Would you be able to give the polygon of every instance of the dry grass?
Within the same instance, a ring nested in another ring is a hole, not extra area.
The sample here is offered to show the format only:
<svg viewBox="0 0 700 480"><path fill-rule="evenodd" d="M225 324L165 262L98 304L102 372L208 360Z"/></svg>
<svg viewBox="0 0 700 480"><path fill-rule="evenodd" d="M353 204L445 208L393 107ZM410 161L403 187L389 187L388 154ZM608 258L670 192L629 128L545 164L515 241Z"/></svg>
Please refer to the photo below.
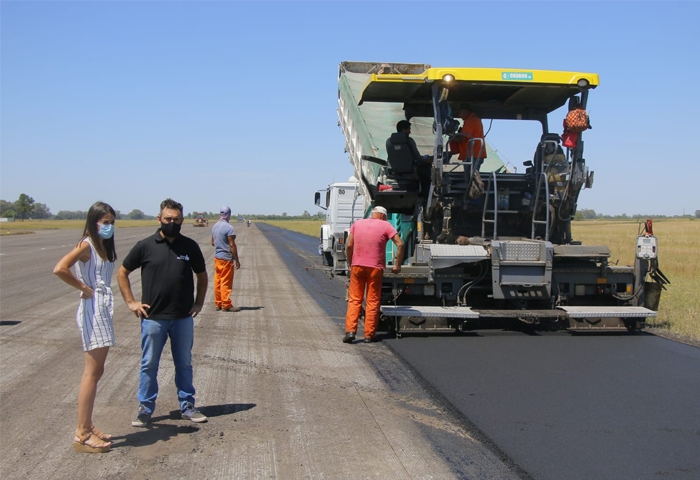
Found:
<svg viewBox="0 0 700 480"><path fill-rule="evenodd" d="M26 234L36 230L75 229L83 229L85 225L85 220L30 220L22 221L18 220L14 222L4 222L0 223L0 235ZM158 228L158 220L134 220L124 219L122 220L117 220L115 224L116 228L143 227L152 226ZM184 224L194 224L194 219L185 219Z"/></svg>
<svg viewBox="0 0 700 480"><path fill-rule="evenodd" d="M646 323L652 327L658 327L680 335L700 340L700 258L700 220L677 220L659 221L654 223L654 233L659 241L659 265L661 270L672 282L663 293L657 319ZM611 251L611 262L619 261L620 265L633 265L637 233L639 228L637 222L593 221L573 222L572 231L573 237L587 245L607 245Z"/></svg>
<svg viewBox="0 0 700 480"><path fill-rule="evenodd" d="M310 220L257 220L257 222L269 224L276 227L293 231L315 237L319 238L321 226L325 223L325 220L315 219Z"/></svg>

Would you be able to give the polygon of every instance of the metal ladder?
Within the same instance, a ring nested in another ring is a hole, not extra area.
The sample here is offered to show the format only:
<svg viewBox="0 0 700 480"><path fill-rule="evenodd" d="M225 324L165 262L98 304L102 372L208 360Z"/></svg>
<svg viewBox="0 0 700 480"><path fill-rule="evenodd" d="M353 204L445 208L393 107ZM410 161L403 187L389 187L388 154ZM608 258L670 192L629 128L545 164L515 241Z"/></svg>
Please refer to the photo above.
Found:
<svg viewBox="0 0 700 480"><path fill-rule="evenodd" d="M486 238L486 223L493 223L493 239L497 241L498 237L497 231L498 225L499 206L498 205L498 189L497 172L492 172L488 179L487 188L486 186L484 205L482 215L482 237ZM518 214L518 210L507 210L505 209L500 211L501 214ZM493 209L489 209L489 201L490 197L493 201ZM488 218L486 214L493 214L493 218ZM493 183L493 191L491 187Z"/></svg>
<svg viewBox="0 0 700 480"><path fill-rule="evenodd" d="M535 230L537 225L545 224L545 241L549 241L550 214L549 203L550 196L549 191L549 181L544 163L545 153L547 144L552 144L555 153L559 144L555 141L551 140L547 140L539 144L542 152L541 157L542 160L539 165L539 172L536 172L536 191L534 201L532 207L532 221L531 238L535 239ZM545 209L544 219L537 219L537 214L538 208L543 202ZM540 198L544 189L544 199Z"/></svg>

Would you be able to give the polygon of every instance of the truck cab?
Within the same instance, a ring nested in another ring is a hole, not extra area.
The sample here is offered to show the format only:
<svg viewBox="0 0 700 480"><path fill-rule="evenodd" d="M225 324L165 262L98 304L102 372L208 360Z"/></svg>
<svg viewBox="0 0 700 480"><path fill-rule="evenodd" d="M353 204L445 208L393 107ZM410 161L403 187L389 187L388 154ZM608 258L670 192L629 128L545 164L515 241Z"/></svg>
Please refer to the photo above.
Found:
<svg viewBox="0 0 700 480"><path fill-rule="evenodd" d="M345 253L345 242L348 231L353 222L364 217L365 211L364 197L359 194L359 183L352 177L348 182L330 184L326 189L315 192L314 199L315 205L326 211L326 223L321 226L319 238L319 252L325 265L329 266L332 272L336 274L347 274L347 265Z"/></svg>

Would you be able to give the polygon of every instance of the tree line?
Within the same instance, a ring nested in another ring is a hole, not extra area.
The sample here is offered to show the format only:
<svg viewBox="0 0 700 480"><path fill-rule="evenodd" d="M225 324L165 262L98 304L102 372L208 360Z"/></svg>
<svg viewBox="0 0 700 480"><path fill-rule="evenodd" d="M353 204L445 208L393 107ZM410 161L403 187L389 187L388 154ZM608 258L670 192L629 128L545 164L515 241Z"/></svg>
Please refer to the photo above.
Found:
<svg viewBox="0 0 700 480"><path fill-rule="evenodd" d="M54 215L46 204L36 202L30 195L22 193L16 201L12 202L0 199L0 218L13 218L22 220L29 219L79 220L84 220L87 216L87 211L70 211L62 210ZM292 220L317 218L324 219L326 214L322 211L315 215L310 214L307 210L301 216L291 216L286 213L269 215L249 214L237 214L236 219L269 220ZM138 220L155 220L156 216L146 214L137 208L125 214L115 209L117 220L125 219ZM209 219L219 219L219 212L191 212L184 216L189 219L195 218L198 214L202 214Z"/></svg>
<svg viewBox="0 0 700 480"><path fill-rule="evenodd" d="M75 210L77 211L68 211L62 210L55 214L51 212L49 207L45 204L36 202L32 197L26 194L22 193L16 201L12 202L0 199L0 218L13 218L22 220L29 219L81 220L84 220L87 216L87 211ZM151 215L147 215L140 210L135 209L127 214L122 213L118 210L115 211L117 219L155 219L156 217Z"/></svg>
<svg viewBox="0 0 700 480"><path fill-rule="evenodd" d="M700 210L696 210L692 216L688 214L686 215L658 215L652 214L644 215L640 214L630 215L625 214L617 215L606 215L599 213L592 209L579 209L574 216L573 220L579 221L584 220L604 219L609 220L630 220L640 218L646 219L651 218L659 219L664 218L692 218L692 217L700 219Z"/></svg>
<svg viewBox="0 0 700 480"><path fill-rule="evenodd" d="M87 218L87 211L60 211L55 214L51 213L49 207L45 204L36 202L33 198L23 192L15 202L0 200L0 218L31 219L80 220ZM305 210L302 215L291 216L286 213L267 215L238 213L235 219L268 220L298 220L325 219L325 212L319 212L313 215ZM615 220L620 219L651 218L677 218L680 216L650 215L630 215L624 214L613 216L595 212L593 209L579 209L574 216L574 220L608 219ZM126 214L116 210L117 220L123 219L142 220L154 220L155 216L146 214L137 208ZM209 219L218 219L219 212L190 212L185 217L189 219L195 218L197 214L202 214ZM694 217L700 219L700 210L695 210ZM689 214L680 217L691 217Z"/></svg>

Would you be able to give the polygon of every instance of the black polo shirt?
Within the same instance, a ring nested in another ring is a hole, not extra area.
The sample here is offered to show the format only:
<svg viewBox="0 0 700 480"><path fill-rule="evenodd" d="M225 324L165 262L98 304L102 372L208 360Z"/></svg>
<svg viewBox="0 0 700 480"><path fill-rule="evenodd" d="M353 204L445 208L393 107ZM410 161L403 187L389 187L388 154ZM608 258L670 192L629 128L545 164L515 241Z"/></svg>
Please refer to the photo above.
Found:
<svg viewBox="0 0 700 480"><path fill-rule="evenodd" d="M198 274L206 271L206 266L202 252L196 241L179 234L171 244L160 235L160 228L154 235L138 242L123 260L123 267L131 272L141 267L142 293L141 302L150 306L148 310L148 319L169 320L187 317L194 304L194 281L193 272Z"/></svg>

